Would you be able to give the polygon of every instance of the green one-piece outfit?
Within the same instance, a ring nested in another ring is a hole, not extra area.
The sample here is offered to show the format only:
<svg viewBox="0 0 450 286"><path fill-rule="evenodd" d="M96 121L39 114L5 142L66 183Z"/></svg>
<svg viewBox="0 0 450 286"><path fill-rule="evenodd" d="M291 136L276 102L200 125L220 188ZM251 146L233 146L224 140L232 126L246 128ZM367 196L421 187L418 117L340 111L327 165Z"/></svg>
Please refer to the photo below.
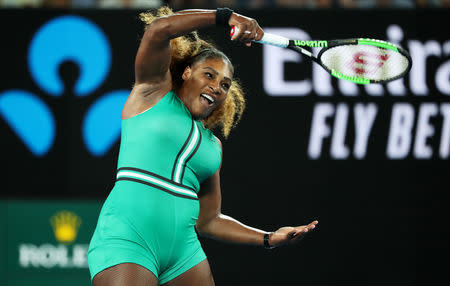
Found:
<svg viewBox="0 0 450 286"><path fill-rule="evenodd" d="M122 131L116 183L103 206L89 247L88 258L91 279L102 270L121 263L134 263L149 269L159 280L159 284L165 283L195 266L206 258L196 234L195 227L199 212L198 194L201 183L216 172L221 163L221 148L211 131L205 128L201 122L195 120L176 94L171 90L152 108L131 118L122 120Z"/></svg>

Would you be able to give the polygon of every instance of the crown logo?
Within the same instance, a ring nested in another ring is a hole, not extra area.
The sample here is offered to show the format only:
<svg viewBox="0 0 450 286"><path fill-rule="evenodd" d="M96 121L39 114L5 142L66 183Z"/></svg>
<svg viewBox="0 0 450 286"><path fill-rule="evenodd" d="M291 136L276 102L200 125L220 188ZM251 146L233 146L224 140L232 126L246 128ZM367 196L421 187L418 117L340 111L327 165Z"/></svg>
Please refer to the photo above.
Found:
<svg viewBox="0 0 450 286"><path fill-rule="evenodd" d="M61 211L53 215L50 219L50 223L53 229L55 237L60 243L71 243L77 238L78 230L81 224L81 220L75 213L68 211Z"/></svg>

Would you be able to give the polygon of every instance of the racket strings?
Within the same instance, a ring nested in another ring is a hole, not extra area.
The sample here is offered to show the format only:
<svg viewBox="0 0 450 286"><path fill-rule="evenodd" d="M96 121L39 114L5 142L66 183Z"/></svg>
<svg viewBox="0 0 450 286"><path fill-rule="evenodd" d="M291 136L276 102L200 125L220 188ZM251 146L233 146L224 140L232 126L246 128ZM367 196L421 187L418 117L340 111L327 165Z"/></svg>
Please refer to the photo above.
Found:
<svg viewBox="0 0 450 286"><path fill-rule="evenodd" d="M339 73L349 77L355 77L368 79L376 81L387 81L403 74L408 69L409 61L407 57L396 51L368 45L343 45L326 49L321 55L320 59L323 65L331 71L334 70Z"/></svg>

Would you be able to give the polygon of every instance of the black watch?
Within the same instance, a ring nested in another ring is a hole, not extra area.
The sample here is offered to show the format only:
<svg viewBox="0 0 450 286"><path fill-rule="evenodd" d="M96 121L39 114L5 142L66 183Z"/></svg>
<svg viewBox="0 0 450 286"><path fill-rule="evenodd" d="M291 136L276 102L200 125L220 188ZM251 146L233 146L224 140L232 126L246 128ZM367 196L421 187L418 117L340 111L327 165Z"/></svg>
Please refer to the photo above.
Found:
<svg viewBox="0 0 450 286"><path fill-rule="evenodd" d="M270 234L273 234L271 233L268 233L264 234L264 248L267 249L272 249L275 247L271 246L270 246L269 242Z"/></svg>

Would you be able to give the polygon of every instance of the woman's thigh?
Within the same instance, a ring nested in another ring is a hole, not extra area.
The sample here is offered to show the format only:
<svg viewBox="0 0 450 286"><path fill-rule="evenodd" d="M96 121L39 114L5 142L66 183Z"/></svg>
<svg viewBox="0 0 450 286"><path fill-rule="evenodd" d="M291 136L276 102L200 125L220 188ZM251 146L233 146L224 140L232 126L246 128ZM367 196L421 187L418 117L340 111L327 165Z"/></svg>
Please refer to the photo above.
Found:
<svg viewBox="0 0 450 286"><path fill-rule="evenodd" d="M213 286L215 285L214 281L208 261L206 259L187 271L166 283L162 286ZM98 285L93 285L96 286Z"/></svg>
<svg viewBox="0 0 450 286"><path fill-rule="evenodd" d="M122 263L106 269L100 272L94 277L93 282L93 286L158 286L158 280L152 272L145 268L137 264L131 263Z"/></svg>

